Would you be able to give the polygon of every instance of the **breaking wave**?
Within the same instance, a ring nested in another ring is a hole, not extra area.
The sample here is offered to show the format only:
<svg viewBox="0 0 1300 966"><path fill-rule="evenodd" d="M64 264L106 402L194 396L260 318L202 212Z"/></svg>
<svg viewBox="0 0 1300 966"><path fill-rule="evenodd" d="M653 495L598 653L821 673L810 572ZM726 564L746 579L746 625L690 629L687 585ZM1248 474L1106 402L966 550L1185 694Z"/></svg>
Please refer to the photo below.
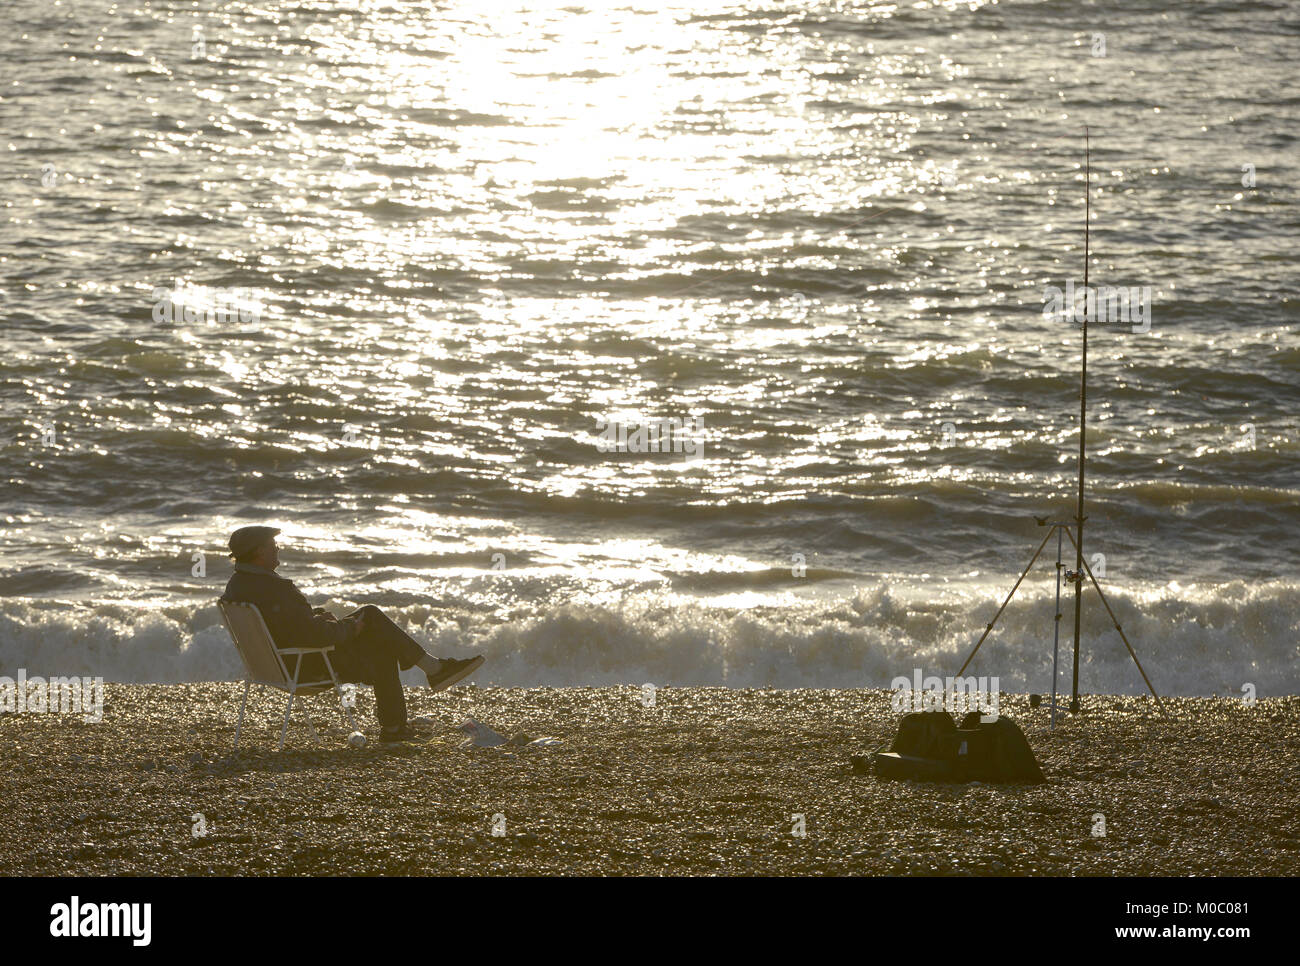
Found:
<svg viewBox="0 0 1300 966"><path fill-rule="evenodd" d="M659 686L881 688L919 668L926 674L953 675L1000 603L1000 594L963 588L937 599L882 585L815 600L797 600L782 606L736 607L723 598L690 598L660 591L631 594L618 601L520 606L513 614L415 604L384 609L431 652L443 657L484 653L489 661L474 682L481 686L589 686L654 683ZM1167 695L1239 694L1250 683L1261 697L1300 692L1300 584L1276 581L1183 587L1172 584L1130 595L1112 589L1107 595L1156 688ZM151 606L10 600L0 605L0 673L99 675L116 682L179 682L240 679L241 665L214 605ZM972 664L972 673L998 677L1002 689L1015 692L1051 690L1051 586L1038 585L1021 590ZM1080 689L1087 693L1139 694L1143 682L1095 596L1086 598ZM1070 606L1062 627L1060 686L1068 689ZM418 672L408 672L408 684L420 684Z"/></svg>

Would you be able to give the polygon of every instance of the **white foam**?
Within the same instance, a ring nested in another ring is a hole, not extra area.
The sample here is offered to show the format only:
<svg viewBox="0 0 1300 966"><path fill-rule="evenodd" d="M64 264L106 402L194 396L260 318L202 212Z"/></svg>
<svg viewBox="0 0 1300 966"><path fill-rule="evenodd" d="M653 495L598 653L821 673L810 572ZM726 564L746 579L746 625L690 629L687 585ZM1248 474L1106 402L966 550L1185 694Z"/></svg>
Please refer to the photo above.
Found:
<svg viewBox="0 0 1300 966"><path fill-rule="evenodd" d="M759 687L884 687L918 667L926 674L954 674L1000 603L999 594L969 591L928 598L874 587L835 598L738 609L665 594L635 594L612 604L573 604L521 610L502 624L499 615L417 605L384 609L432 653L445 658L483 652L488 662L467 684L512 686L641 685ZM1113 588L1106 593L1156 688L1170 695L1238 694L1248 682L1261 697L1300 693L1300 584L1277 581L1193 587L1163 586L1130 597ZM154 608L10 600L0 603L0 675L26 668L30 674L101 675L108 681L169 682L240 679L243 670L214 605L176 605ZM970 670L998 678L1004 691L1050 691L1052 602L1040 586L1016 596ZM1080 689L1087 693L1139 694L1146 687L1095 595L1086 597ZM1071 610L1064 606L1059 686L1069 688ZM416 668L403 677L409 685L423 685L423 674Z"/></svg>

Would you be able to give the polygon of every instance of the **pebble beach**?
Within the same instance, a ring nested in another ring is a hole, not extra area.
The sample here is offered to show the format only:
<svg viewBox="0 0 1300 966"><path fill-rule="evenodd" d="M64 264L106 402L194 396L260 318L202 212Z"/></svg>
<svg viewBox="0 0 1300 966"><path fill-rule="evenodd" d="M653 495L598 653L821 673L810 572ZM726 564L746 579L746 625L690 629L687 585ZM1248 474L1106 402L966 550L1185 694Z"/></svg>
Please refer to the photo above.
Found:
<svg viewBox="0 0 1300 966"><path fill-rule="evenodd" d="M806 875L1291 876L1300 874L1300 832L1294 822L1295 781L1300 777L1300 697L1261 699L1253 705L1225 698L1166 698L1164 719L1148 697L1085 696L1081 715L1063 714L1050 732L1046 705L1031 709L1027 695L1002 695L1001 713L1022 726L1048 780L1044 785L945 784L884 780L852 771L850 757L888 744L898 723L885 690L659 689L650 707L641 688L456 688L439 696L408 688L408 704L427 741L379 745L366 689L357 706L370 742L354 749L329 694L307 700L321 741L316 745L297 711L283 752L275 751L283 705L280 695L254 691L238 755L231 751L242 686L233 682L169 685L106 685L102 722L90 723L77 714L0 714L0 875L132 876L573 875L802 876ZM469 746L457 725L470 717L512 740L494 747Z"/></svg>

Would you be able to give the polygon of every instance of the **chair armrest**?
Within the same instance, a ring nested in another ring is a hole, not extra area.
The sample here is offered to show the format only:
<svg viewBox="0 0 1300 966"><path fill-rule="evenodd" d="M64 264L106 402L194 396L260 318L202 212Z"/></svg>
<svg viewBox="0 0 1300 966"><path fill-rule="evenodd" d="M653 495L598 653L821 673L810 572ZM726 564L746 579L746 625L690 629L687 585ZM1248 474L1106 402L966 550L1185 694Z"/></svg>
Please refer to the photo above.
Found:
<svg viewBox="0 0 1300 966"><path fill-rule="evenodd" d="M277 648L278 653L285 655L292 655L311 654L332 651L335 649L333 645L328 646L314 647L282 648Z"/></svg>

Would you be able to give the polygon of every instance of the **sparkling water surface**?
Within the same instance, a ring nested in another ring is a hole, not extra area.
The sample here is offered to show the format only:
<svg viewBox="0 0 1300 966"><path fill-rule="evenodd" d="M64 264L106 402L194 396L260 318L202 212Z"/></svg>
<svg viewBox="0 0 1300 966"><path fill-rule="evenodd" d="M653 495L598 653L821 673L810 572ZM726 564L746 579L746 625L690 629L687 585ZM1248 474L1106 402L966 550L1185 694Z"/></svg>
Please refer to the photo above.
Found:
<svg viewBox="0 0 1300 966"><path fill-rule="evenodd" d="M1094 324L1089 341L1089 502L1085 545L1157 683L1170 691L1293 693L1300 684L1300 597L1297 591L1297 171L1299 8L1289 3L605 3L137 2L8 0L0 14L0 287L0 663L137 681L232 677L239 669L212 602L229 575L222 544L232 528L257 521L283 527L283 570L322 603L379 603L446 655L482 651L497 682L880 686L915 666L942 671L974 641L1043 535L1033 515L1070 516L1077 471L1079 326L1043 313L1045 286L1083 285L1084 125L1091 131L1091 283L1150 289L1149 329ZM989 668L1009 685L1049 688L1053 545L990 647ZM695 453L601 453L597 421L699 420ZM1142 686L1094 596L1088 599L1088 688L1137 692Z"/></svg>

